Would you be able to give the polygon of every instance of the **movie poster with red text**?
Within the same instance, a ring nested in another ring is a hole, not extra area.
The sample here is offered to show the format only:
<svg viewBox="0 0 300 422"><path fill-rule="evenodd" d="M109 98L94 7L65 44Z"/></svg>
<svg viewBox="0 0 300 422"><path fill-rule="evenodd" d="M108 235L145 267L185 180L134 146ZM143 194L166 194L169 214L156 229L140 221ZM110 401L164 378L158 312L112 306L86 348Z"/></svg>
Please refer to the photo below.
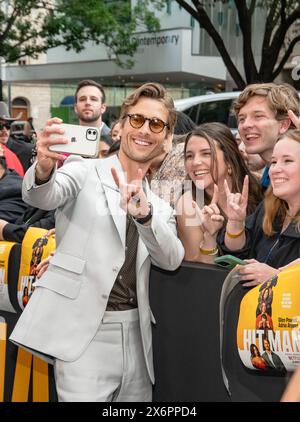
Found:
<svg viewBox="0 0 300 422"><path fill-rule="evenodd" d="M21 259L18 284L18 301L21 308L24 309L30 298L34 290L34 284L37 274L37 266L42 260L48 257L51 253L55 251L55 237L52 230L48 231L44 229L31 227L33 228L28 229L22 243Z"/></svg>
<svg viewBox="0 0 300 422"><path fill-rule="evenodd" d="M16 312L11 303L9 298L8 287L8 266L10 253L15 243L11 242L1 241L0 244L0 310L14 313Z"/></svg>
<svg viewBox="0 0 300 422"><path fill-rule="evenodd" d="M300 286L299 282L300 276L300 264L297 264L282 272L277 276L254 288L246 294L241 302L237 334L237 341L239 353L244 365L250 369L267 372L274 372L284 374L288 371L294 371L296 367L300 364Z"/></svg>

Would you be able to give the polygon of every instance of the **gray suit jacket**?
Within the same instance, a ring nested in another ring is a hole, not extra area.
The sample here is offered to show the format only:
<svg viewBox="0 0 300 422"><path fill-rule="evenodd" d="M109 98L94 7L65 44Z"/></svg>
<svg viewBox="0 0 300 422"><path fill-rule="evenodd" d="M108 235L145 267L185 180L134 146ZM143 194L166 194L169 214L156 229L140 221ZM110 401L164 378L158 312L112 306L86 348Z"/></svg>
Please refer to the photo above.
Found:
<svg viewBox="0 0 300 422"><path fill-rule="evenodd" d="M104 121L103 124L103 125L101 129L101 134L105 135L109 135L111 134L111 130Z"/></svg>
<svg viewBox="0 0 300 422"><path fill-rule="evenodd" d="M52 357L67 361L76 360L85 350L93 338L100 324L105 311L109 295L117 275L125 260L126 213L120 208L120 193L114 190L116 186L111 174L111 167L114 166L122 177L124 177L118 157L114 156L106 159L85 160L79 157L69 157L62 168L54 172L49 182L39 186L35 185L35 166L31 167L25 175L23 185L23 197L30 205L47 210L58 208L56 216L56 231L57 249L46 272L35 284L36 288L28 304L22 314L10 338L14 342L37 353L41 353L44 359ZM152 193L147 187L147 196L153 207L153 218L150 226L144 226L136 223L139 235L136 265L137 281L137 296L144 353L150 377L154 383L152 351L151 320L153 318L149 303L149 275L151 262L165 270L174 270L180 265L184 255L184 249L176 234L176 225L173 211L171 207Z"/></svg>
<svg viewBox="0 0 300 422"><path fill-rule="evenodd" d="M275 369L279 371L286 372L286 369L281 359L278 355L273 352L271 352L272 360L272 362L267 352L262 353L262 357L265 361L270 369Z"/></svg>

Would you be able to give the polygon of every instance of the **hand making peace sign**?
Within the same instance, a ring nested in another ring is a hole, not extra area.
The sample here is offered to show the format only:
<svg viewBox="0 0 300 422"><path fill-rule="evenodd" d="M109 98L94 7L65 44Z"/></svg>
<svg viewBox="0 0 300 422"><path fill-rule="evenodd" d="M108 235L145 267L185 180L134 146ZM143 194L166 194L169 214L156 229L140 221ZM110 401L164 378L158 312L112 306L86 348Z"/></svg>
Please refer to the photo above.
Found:
<svg viewBox="0 0 300 422"><path fill-rule="evenodd" d="M148 215L150 211L149 204L145 193L142 186L143 174L142 170L138 169L137 175L136 179L129 183L125 183L121 181L118 174L116 169L112 166L111 172L115 182L119 189L120 190L121 198L120 206L125 212L137 218L142 218Z"/></svg>

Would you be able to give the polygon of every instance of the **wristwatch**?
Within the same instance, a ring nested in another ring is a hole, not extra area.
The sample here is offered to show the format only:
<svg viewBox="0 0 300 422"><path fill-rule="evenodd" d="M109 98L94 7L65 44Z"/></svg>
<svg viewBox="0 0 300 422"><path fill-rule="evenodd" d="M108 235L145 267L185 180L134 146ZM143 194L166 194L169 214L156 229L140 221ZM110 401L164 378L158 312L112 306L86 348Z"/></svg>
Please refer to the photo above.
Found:
<svg viewBox="0 0 300 422"><path fill-rule="evenodd" d="M149 211L148 215L144 216L146 217L137 218L133 216L132 217L135 221L142 225L146 223L151 220L153 214L152 213L153 210L152 205L151 203L148 203L149 207Z"/></svg>

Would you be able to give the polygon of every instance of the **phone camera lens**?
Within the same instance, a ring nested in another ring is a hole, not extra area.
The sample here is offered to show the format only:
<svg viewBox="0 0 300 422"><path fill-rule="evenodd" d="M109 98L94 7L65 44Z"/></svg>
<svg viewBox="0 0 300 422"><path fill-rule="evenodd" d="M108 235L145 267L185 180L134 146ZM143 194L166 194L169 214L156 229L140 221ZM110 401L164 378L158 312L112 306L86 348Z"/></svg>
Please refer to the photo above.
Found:
<svg viewBox="0 0 300 422"><path fill-rule="evenodd" d="M86 139L89 141L96 141L97 139L97 130L93 129L87 129L86 134Z"/></svg>

